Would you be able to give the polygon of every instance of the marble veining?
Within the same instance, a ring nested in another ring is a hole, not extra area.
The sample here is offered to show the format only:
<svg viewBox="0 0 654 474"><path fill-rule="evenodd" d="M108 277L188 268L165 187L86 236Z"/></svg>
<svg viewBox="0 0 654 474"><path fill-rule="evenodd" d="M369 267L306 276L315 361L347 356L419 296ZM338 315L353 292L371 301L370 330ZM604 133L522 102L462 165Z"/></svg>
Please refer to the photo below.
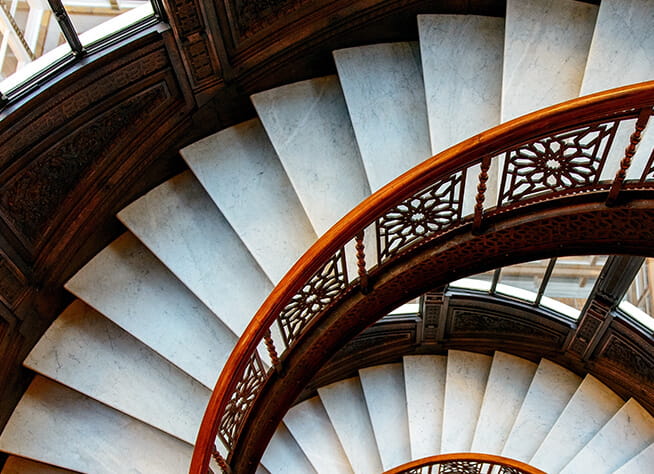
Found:
<svg viewBox="0 0 654 474"><path fill-rule="evenodd" d="M259 120L254 119L214 134L183 149L181 153L198 179L273 283L277 283L317 237L295 192Z"/></svg>
<svg viewBox="0 0 654 474"><path fill-rule="evenodd" d="M584 76L584 69L592 37L597 11L597 6L570 0L507 0L506 33L504 54L502 108L502 122L519 116L578 96Z"/></svg>
<svg viewBox="0 0 654 474"><path fill-rule="evenodd" d="M220 372L237 340L235 335L130 233L125 233L97 255L66 284L67 289L128 332L208 387L213 388Z"/></svg>
<svg viewBox="0 0 654 474"><path fill-rule="evenodd" d="M278 427L270 441L261 459L261 464L269 471L275 473L300 474L317 474L317 472L313 467L284 424L282 422Z"/></svg>
<svg viewBox="0 0 654 474"><path fill-rule="evenodd" d="M371 189L375 191L401 174L431 156L426 106L418 43L391 43L337 50L333 53L342 87Z"/></svg>
<svg viewBox="0 0 654 474"><path fill-rule="evenodd" d="M236 334L240 335L272 289L273 285L202 187L190 172L184 172L159 186L120 212L118 217L148 248Z"/></svg>
<svg viewBox="0 0 654 474"><path fill-rule="evenodd" d="M649 471L654 464L654 442L646 448L617 470L616 469L615 474L641 474Z"/></svg>
<svg viewBox="0 0 654 474"><path fill-rule="evenodd" d="M371 193L369 187L341 88L337 76L328 76L291 84L253 95L252 100L269 137L318 235L322 234Z"/></svg>

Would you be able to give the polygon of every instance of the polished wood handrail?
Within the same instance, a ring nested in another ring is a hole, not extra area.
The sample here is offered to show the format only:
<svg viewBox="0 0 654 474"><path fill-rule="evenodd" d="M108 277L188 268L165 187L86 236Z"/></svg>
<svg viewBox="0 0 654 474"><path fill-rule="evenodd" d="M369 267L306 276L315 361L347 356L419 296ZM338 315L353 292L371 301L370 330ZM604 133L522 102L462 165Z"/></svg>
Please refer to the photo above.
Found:
<svg viewBox="0 0 654 474"><path fill-rule="evenodd" d="M230 401L239 396L237 387L257 354L258 347L264 340L270 351L271 341L269 331L280 314L302 287L336 254L387 211L443 177L478 163L485 157L498 155L518 145L579 126L606 120L636 118L646 110L649 117L654 100L654 80L578 98L516 119L475 136L427 160L399 177L375 193L350 212L321 237L295 264L267 298L242 335L223 370L210 399L198 436L191 466L191 473L207 473L211 454L221 463L225 462L217 453L215 446L219 423ZM279 356L283 365L284 351ZM249 403L256 397L250 394ZM274 367L279 369L279 359Z"/></svg>
<svg viewBox="0 0 654 474"><path fill-rule="evenodd" d="M383 474L403 474L413 472L417 474L417 469L425 467L446 465L458 462L469 462L478 465L486 465L489 469L496 466L512 468L523 474L546 474L545 472L522 462L505 457L487 454L475 453L451 453L428 457L406 463L387 471ZM488 473L497 471L486 469ZM441 471L433 471L433 474L437 474Z"/></svg>

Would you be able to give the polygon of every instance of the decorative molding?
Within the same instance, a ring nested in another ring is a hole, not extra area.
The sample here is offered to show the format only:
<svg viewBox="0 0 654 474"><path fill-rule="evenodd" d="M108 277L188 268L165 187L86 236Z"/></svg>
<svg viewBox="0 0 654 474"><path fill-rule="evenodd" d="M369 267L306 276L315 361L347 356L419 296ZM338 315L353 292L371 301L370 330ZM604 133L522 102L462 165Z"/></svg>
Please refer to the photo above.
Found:
<svg viewBox="0 0 654 474"><path fill-rule="evenodd" d="M615 333L612 333L604 345L604 348L598 356L607 360L621 369L640 379L645 385L645 387L654 387L654 355L643 350L633 343L632 343Z"/></svg>
<svg viewBox="0 0 654 474"><path fill-rule="evenodd" d="M4 253L0 249L0 300L9 308L15 310L17 306L28 291L28 281L25 276ZM0 340L2 340L1 335Z"/></svg>
<svg viewBox="0 0 654 474"><path fill-rule="evenodd" d="M323 2L312 0L228 0L225 4L227 5L234 18L232 26L234 32L240 40L246 39L274 24L279 20L290 15L313 2L314 6Z"/></svg>

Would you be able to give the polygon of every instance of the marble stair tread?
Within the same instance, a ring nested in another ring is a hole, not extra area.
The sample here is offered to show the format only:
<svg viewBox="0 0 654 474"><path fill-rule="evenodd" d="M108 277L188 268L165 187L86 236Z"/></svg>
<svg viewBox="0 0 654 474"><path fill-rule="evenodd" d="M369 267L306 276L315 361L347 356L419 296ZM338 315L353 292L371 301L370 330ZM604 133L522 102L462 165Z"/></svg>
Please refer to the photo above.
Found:
<svg viewBox="0 0 654 474"><path fill-rule="evenodd" d="M651 0L603 0L600 5L581 90L581 96L634 83L654 80L654 37L652 30L654 23L654 6ZM639 179L654 147L654 126L650 117L650 122L641 139L640 144L627 173L627 179ZM624 149L629 143L629 136L634 130L633 123L625 123L614 140L616 145L610 154L602 172L601 179L612 179L619 167L619 163L624 155Z"/></svg>
<svg viewBox="0 0 654 474"><path fill-rule="evenodd" d="M182 156L227 220L273 283L277 283L306 250L313 244L317 237L295 192L259 120L253 119L211 135L181 150Z"/></svg>
<svg viewBox="0 0 654 474"><path fill-rule="evenodd" d="M0 450L10 453L74 471L112 474L125 471L127 466L135 472L151 472L176 474L188 471L193 449L191 445L171 436L53 381L37 375L18 404L0 437Z"/></svg>
<svg viewBox="0 0 654 474"><path fill-rule="evenodd" d="M445 454L455 452L469 452L472 444L476 425L480 412L492 360L490 356L476 353L454 350L449 350L447 359L442 436L440 453Z"/></svg>
<svg viewBox="0 0 654 474"><path fill-rule="evenodd" d="M502 121L507 121L525 114L578 96L580 91L598 9L596 5L569 0L508 0L506 14L506 31L503 68Z"/></svg>
<svg viewBox="0 0 654 474"><path fill-rule="evenodd" d="M411 460L407 407L407 400L404 385L404 376L402 363L380 365L359 370L359 376L375 437L377 446L384 470L388 470Z"/></svg>
<svg viewBox="0 0 654 474"><path fill-rule="evenodd" d="M591 375L587 375L582 382L530 461L529 464L547 472L559 472L595 435L611 418L624 403L620 397ZM551 455L556 452L556 456Z"/></svg>
<svg viewBox="0 0 654 474"><path fill-rule="evenodd" d="M610 474L641 452L654 441L654 419L641 405L631 398L602 428L591 440L566 466L560 473L565 474L572 474L587 471L596 474ZM654 469L654 464L649 467Z"/></svg>
<svg viewBox="0 0 654 474"><path fill-rule="evenodd" d="M188 171L165 182L121 211L117 216L184 284L236 334L240 335L272 289L273 285L195 177Z"/></svg>
<svg viewBox="0 0 654 474"><path fill-rule="evenodd" d="M353 474L352 470L346 455L319 397L313 397L291 408L284 417L284 423L316 471L320 474Z"/></svg>
<svg viewBox="0 0 654 474"><path fill-rule="evenodd" d="M25 366L104 404L187 442L193 444L211 393L208 389L106 318L77 299L56 319L29 354L24 362Z"/></svg>
<svg viewBox="0 0 654 474"><path fill-rule="evenodd" d="M557 420L571 398L581 383L581 377L566 369L546 359L542 359L539 364L503 449L500 455L528 463Z"/></svg>
<svg viewBox="0 0 654 474"><path fill-rule="evenodd" d="M354 133L340 85L336 76L328 76L295 83L256 94L251 97L258 115L301 202L317 234L321 235L370 194L370 190Z"/></svg>
<svg viewBox="0 0 654 474"><path fill-rule="evenodd" d="M404 356L403 362L410 442L412 459L419 459L440 453L446 369L447 358L443 356L436 356L424 355L422 356Z"/></svg>
<svg viewBox="0 0 654 474"><path fill-rule="evenodd" d="M654 24L654 6L651 0L603 0L600 4L593 36L588 55L581 91L582 95L640 82L654 80L654 36L651 29Z"/></svg>
<svg viewBox="0 0 654 474"><path fill-rule="evenodd" d="M616 470L614 474L638 474L649 473L654 465L654 442L642 451L633 457L620 468Z"/></svg>
<svg viewBox="0 0 654 474"><path fill-rule="evenodd" d="M460 142L500 123L500 101L502 85L502 61L504 37L504 19L499 18L469 15L418 15L418 22L421 56L432 154L436 154Z"/></svg>
<svg viewBox="0 0 654 474"><path fill-rule="evenodd" d="M261 464L272 474L316 474L315 470L283 422L276 430L267 447L261 459Z"/></svg>
<svg viewBox="0 0 654 474"><path fill-rule="evenodd" d="M374 434L359 378L355 377L336 382L318 389L319 396L351 465L352 470L357 474L378 474L384 471L378 451Z"/></svg>
<svg viewBox="0 0 654 474"><path fill-rule="evenodd" d="M492 362L481 408L472 444L471 451L480 453L495 454L501 452L525 398L536 370L537 364L522 358L496 351Z"/></svg>
<svg viewBox="0 0 654 474"><path fill-rule="evenodd" d="M125 233L99 253L66 284L67 289L132 335L209 388L213 388L218 376L237 341L236 336L188 289L130 233Z"/></svg>
<svg viewBox="0 0 654 474"><path fill-rule="evenodd" d="M431 156L426 106L420 59L419 46L415 43L404 42L372 45L338 50L333 53L342 87L371 190L375 191L409 169Z"/></svg>
<svg viewBox="0 0 654 474"><path fill-rule="evenodd" d="M3 474L76 474L76 471L60 468L39 462L16 456L8 456L1 472Z"/></svg>

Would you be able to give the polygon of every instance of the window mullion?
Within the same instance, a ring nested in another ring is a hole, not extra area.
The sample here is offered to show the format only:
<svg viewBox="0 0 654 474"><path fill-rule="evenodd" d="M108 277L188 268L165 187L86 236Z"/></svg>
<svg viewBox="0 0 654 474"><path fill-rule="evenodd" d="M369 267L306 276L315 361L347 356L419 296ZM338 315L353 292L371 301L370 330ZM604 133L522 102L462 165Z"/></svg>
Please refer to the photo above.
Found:
<svg viewBox="0 0 654 474"><path fill-rule="evenodd" d="M61 0L47 0L67 41L73 53L77 57L85 56L86 52L81 42L73 24L66 10L65 9Z"/></svg>

